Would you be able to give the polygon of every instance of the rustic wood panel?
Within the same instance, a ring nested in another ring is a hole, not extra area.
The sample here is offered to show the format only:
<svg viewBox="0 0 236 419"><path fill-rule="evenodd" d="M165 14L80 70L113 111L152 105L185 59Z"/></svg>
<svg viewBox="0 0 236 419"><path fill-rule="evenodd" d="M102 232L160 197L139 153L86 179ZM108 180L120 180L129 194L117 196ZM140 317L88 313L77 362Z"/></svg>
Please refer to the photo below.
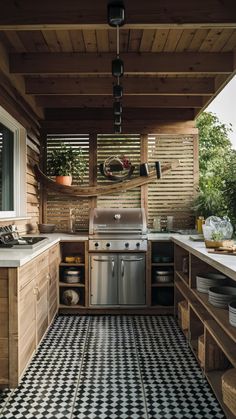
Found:
<svg viewBox="0 0 236 419"><path fill-rule="evenodd" d="M198 179L198 164L196 152L197 148L197 136L163 135L150 135L148 141L149 162L152 163L159 159L163 163L170 162L175 159L180 159L180 165L174 170L173 170L157 183L148 184L148 218L149 226L152 226L153 218L158 215L174 215L174 227L193 227L193 211L191 210L192 202L196 192L196 186Z"/></svg>

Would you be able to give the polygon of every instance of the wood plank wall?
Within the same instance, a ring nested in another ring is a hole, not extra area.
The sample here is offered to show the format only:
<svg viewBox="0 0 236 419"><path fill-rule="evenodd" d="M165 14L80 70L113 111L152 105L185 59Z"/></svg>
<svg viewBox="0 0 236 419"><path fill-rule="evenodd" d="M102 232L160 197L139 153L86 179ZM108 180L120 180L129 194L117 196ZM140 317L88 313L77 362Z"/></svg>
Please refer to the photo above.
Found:
<svg viewBox="0 0 236 419"><path fill-rule="evenodd" d="M90 184L105 183L106 179L100 175L98 165L111 155L126 155L136 167L135 175L138 175L138 163L147 161L151 164L158 160L165 163L177 158L181 161L178 168L163 177L163 179L150 185L122 193L109 196L102 196L91 199L83 199L71 198L58 194L50 192L47 197L46 209L44 215L44 222L55 223L59 231L68 231L70 209L73 208L77 216L77 230L88 230L88 220L89 208L93 206L104 207L136 207L143 206L146 211L149 227L152 227L154 217L158 215L174 215L174 227L184 228L194 228L194 216L191 207L198 182L198 135L190 134L122 135L94 135L89 135L89 155L86 148L86 157L88 161L88 168L89 178L86 177L86 184L90 179ZM52 136L49 136L50 150L52 147ZM79 135L76 141L80 143ZM63 140L63 134L59 139Z"/></svg>

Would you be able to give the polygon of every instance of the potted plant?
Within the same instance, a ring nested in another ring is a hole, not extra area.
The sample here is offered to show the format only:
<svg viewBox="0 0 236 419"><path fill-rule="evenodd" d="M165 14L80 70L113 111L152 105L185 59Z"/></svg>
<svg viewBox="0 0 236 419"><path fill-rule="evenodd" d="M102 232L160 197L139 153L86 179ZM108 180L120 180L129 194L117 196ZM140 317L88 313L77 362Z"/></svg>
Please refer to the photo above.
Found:
<svg viewBox="0 0 236 419"><path fill-rule="evenodd" d="M52 151L49 161L49 170L51 175L56 177L56 182L65 185L70 186L72 183L72 175L77 176L82 181L86 168L86 162L83 154L83 150L81 148L75 149L62 143L60 147Z"/></svg>

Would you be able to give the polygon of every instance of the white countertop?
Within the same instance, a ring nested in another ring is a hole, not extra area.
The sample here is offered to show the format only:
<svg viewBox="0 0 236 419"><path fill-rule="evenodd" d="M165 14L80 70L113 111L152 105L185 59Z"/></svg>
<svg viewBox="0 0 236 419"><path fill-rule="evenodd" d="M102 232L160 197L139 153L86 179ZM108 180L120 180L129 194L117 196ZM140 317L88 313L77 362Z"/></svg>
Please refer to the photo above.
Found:
<svg viewBox="0 0 236 419"><path fill-rule="evenodd" d="M233 255L217 254L208 253L204 242L195 242L189 239L189 236L178 235L174 235L170 237L174 243L178 244L197 257L211 266L228 276L236 280L236 256Z"/></svg>
<svg viewBox="0 0 236 419"><path fill-rule="evenodd" d="M168 233L148 233L148 240L153 241L170 241L170 240L179 245L216 269L233 278L236 280L236 256L213 254L208 253L206 248L204 242L195 242L189 239L189 235L186 236L178 234ZM55 233L50 234L38 234L34 236L43 236L48 238L48 240L38 246L34 249L24 249L2 248L0 251L0 267L18 267L23 265L31 260L55 244L61 241L84 241L88 240L88 233L75 234Z"/></svg>

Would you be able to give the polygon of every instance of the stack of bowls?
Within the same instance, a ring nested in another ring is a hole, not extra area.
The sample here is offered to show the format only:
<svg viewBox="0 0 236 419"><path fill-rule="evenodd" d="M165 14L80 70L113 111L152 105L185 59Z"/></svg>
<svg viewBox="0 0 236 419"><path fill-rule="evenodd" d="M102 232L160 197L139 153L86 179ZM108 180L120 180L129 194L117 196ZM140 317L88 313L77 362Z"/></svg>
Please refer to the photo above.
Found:
<svg viewBox="0 0 236 419"><path fill-rule="evenodd" d="M228 286L222 286L220 287L211 287L209 290L209 302L216 307L221 308L228 308L228 304L232 302L232 301L236 299L236 287Z"/></svg>
<svg viewBox="0 0 236 419"><path fill-rule="evenodd" d="M76 268L71 267L67 269L64 269L64 273L63 278L64 282L71 283L79 283L80 281L80 270Z"/></svg>
<svg viewBox="0 0 236 419"><path fill-rule="evenodd" d="M196 285L197 291L202 292L200 293L205 293L207 294L209 290L209 288L213 287L217 287L221 285L223 285L224 281L226 281L227 277L225 275L218 273L208 272L210 273L203 274L196 276Z"/></svg>
<svg viewBox="0 0 236 419"><path fill-rule="evenodd" d="M155 283L168 283L173 282L173 272L171 271L161 271L157 270L155 273L154 280Z"/></svg>
<svg viewBox="0 0 236 419"><path fill-rule="evenodd" d="M236 300L232 301L229 305L229 322L232 326L236 327Z"/></svg>

